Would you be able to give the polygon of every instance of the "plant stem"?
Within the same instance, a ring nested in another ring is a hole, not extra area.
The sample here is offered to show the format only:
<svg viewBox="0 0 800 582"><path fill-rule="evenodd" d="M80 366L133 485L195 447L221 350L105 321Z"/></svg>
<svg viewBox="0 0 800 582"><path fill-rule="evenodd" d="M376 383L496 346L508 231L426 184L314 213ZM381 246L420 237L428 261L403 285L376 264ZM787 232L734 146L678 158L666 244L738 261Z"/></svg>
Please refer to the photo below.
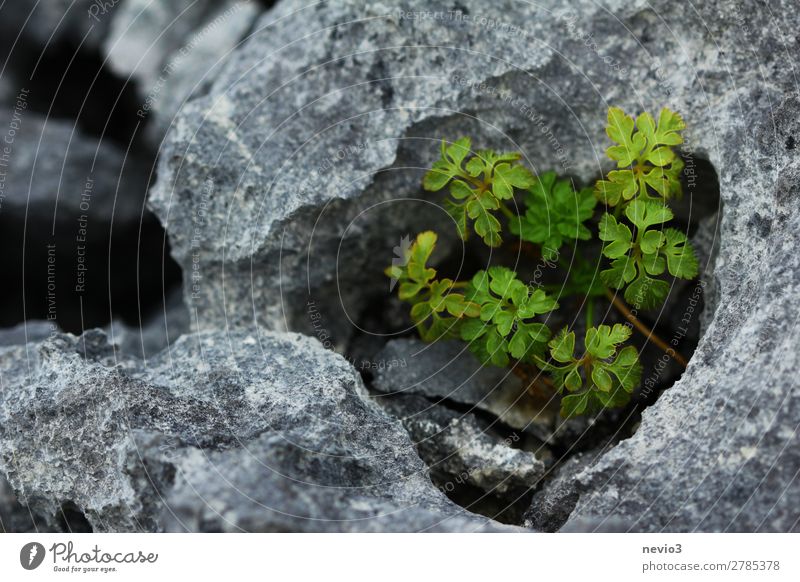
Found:
<svg viewBox="0 0 800 582"><path fill-rule="evenodd" d="M554 388L553 382L537 368L520 362L515 362L512 368L512 372L523 381L528 388L532 384L541 382L545 387L552 389ZM534 378L532 381L532 375Z"/></svg>
<svg viewBox="0 0 800 582"><path fill-rule="evenodd" d="M593 326L594 306L594 301L592 297L587 295L586 298L587 305L586 308L586 326L587 330Z"/></svg>
<svg viewBox="0 0 800 582"><path fill-rule="evenodd" d="M671 347L638 319L628 308L620 298L610 290L606 288L606 295L614 307L641 333L656 346L677 362L685 369L687 366L687 362L685 358Z"/></svg>
<svg viewBox="0 0 800 582"><path fill-rule="evenodd" d="M518 215L517 215L510 210L505 203L501 202L500 203L500 207L499 207L501 211L506 217L511 219L514 218L518 218Z"/></svg>
<svg viewBox="0 0 800 582"><path fill-rule="evenodd" d="M451 285L450 289L454 289L465 288L469 285L469 282L465 281L457 282L459 281L455 282Z"/></svg>

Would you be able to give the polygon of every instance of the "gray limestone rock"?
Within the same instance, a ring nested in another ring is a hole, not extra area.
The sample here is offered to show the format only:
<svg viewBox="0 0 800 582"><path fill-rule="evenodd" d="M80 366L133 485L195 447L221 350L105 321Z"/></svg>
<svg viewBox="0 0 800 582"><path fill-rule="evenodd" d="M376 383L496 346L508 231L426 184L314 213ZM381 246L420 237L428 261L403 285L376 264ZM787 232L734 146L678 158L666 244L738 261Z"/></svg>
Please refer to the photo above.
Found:
<svg viewBox="0 0 800 582"><path fill-rule="evenodd" d="M491 495L512 497L527 492L545 473L545 463L536 456L546 459L549 453L543 445L535 452L521 450L512 446L522 438L513 432L504 437L497 428L469 413L461 414L433 403L419 396L398 396L377 398L377 402L389 413L400 420L410 435L420 455L430 469L434 481L441 489L455 486L454 481L464 482Z"/></svg>
<svg viewBox="0 0 800 582"><path fill-rule="evenodd" d="M12 44L16 43L15 50L41 50L49 45L58 46L59 44L76 47L82 44L87 50L98 50L108 31L109 23L116 6L121 1L73 0L50 0L43 2L32 0L18 0L14 2L4 3L0 9L0 50L10 50Z"/></svg>
<svg viewBox="0 0 800 582"><path fill-rule="evenodd" d="M190 314L183 302L183 297L180 290L175 290L167 298L164 306L156 311L139 326L121 321L115 321L105 329L111 343L116 344L123 353L145 359L155 356L175 342L180 336L189 332L190 326ZM0 334L0 344L4 337Z"/></svg>
<svg viewBox="0 0 800 582"><path fill-rule="evenodd" d="M122 77L135 79L141 102L137 114L144 118L149 113L148 135L153 145L158 146L179 109L187 98L205 93L234 48L252 26L262 8L257 0L183 0L167 2L152 2L148 0L126 0L114 13L104 47L111 69Z"/></svg>
<svg viewBox="0 0 800 582"><path fill-rule="evenodd" d="M581 492L578 475L593 464L603 450L598 450L574 454L558 465L549 470L543 481L543 487L534 494L531 504L524 517L524 525L535 530L551 532L558 531L565 523L574 509Z"/></svg>
<svg viewBox="0 0 800 582"><path fill-rule="evenodd" d="M502 423L514 429L526 432L547 444L565 444L579 437L592 425L593 419L579 418L566 421L559 415L559 400L550 394L536 394L528 391L520 378L508 369L482 365L461 342L443 341L426 344L416 339L396 339L388 342L375 358L379 362L402 362L402 366L386 366L377 368L371 385L375 390L387 394L415 394L438 400L444 399L490 413Z"/></svg>
<svg viewBox="0 0 800 582"><path fill-rule="evenodd" d="M51 334L59 331L57 326L50 322L39 320L30 320L19 324L13 327L4 329L0 329L0 347L23 345L29 342L33 343L43 341Z"/></svg>
<svg viewBox="0 0 800 582"><path fill-rule="evenodd" d="M4 389L0 397L0 470L35 513L52 519L66 506L82 512L95 531L142 531L188 529L192 531L318 531L423 530L462 531L503 529L490 520L467 513L435 489L405 430L367 398L359 377L344 359L325 349L315 340L294 334L205 333L184 336L144 366L140 359L121 356L98 329L78 337L60 334L38 345L5 348L0 353L0 369Z"/></svg>

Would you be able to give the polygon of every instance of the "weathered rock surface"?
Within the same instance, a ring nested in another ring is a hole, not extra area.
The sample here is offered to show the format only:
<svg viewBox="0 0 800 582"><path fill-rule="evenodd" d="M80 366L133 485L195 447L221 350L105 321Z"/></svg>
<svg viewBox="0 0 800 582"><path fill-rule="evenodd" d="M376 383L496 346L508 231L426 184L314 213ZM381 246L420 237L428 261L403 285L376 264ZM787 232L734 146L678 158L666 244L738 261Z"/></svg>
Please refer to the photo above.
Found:
<svg viewBox="0 0 800 582"><path fill-rule="evenodd" d="M227 531L253 530L266 531L470 530L501 527L486 519L466 513L436 490L404 429L367 399L359 377L344 359L323 348L315 340L294 334L205 333L183 337L145 367L139 359L120 357L99 330L81 336L59 335L35 346L5 348L0 354L3 391L0 397L0 468L35 513L54 518L63 506L78 508L96 531L178 530Z"/></svg>
<svg viewBox="0 0 800 582"><path fill-rule="evenodd" d="M114 13L109 32L104 45L111 69L124 78L132 77L137 81L141 104L139 111L142 118L149 113L148 134L153 145L158 146L176 113L187 98L204 93L231 51L252 26L262 8L256 0L183 0L168 2L152 2L148 0L126 0Z"/></svg>
<svg viewBox="0 0 800 582"><path fill-rule="evenodd" d="M35 531L35 519L30 513L28 509L20 503L10 486L4 478L0 475L0 533L17 533Z"/></svg>
<svg viewBox="0 0 800 582"><path fill-rule="evenodd" d="M374 359L378 362L403 362L403 366L384 366L376 369L371 387L385 394L415 394L438 400L447 400L490 413L507 426L530 434L548 444L560 443L567 446L587 430L592 421L582 418L566 421L560 417L558 399L545 394L535 396L527 391L521 379L507 369L481 365L463 343L454 341L426 344L416 339L390 340Z"/></svg>
<svg viewBox="0 0 800 582"><path fill-rule="evenodd" d="M190 332L190 315L184 303L181 291L176 289L167 298L163 309L159 309L139 325L133 325L120 321L116 321L105 329L111 343L116 344L123 353L146 360L172 345L180 336ZM0 335L0 345L4 337Z"/></svg>
<svg viewBox="0 0 800 582"><path fill-rule="evenodd" d="M554 532L559 530L567 520L574 509L581 493L578 475L592 465L602 451L598 450L584 453L578 453L571 456L562 463L553 469L546 475L543 487L534 494L530 507L524 516L524 525L538 531Z"/></svg>
<svg viewBox="0 0 800 582"><path fill-rule="evenodd" d="M39 320L31 320L19 324L10 328L0 329L0 347L23 345L29 342L33 343L45 340L51 333L59 331L57 326L50 322Z"/></svg>
<svg viewBox="0 0 800 582"><path fill-rule="evenodd" d="M152 205L169 230L175 256L184 269L186 303L196 311L199 330L236 329L227 353L219 330L178 341L184 357L196 342L221 356L199 374L163 356L147 371L135 360L114 360L100 342L89 341L90 361L74 352L88 348L70 337L47 341L33 351L15 347L3 350L2 461L12 483L35 507L52 515L62 503L77 503L97 529L317 529L424 528L446 515L445 529L466 529L476 523L443 500L421 476L423 471L404 432L363 401L351 369L338 375L302 368L303 356L274 338L267 370L243 339L257 336L256 321L274 329L306 330L341 346L389 291L382 273L401 237L434 226L442 235L440 259L459 252L437 198L420 192L421 169L430 165L439 139L472 134L475 145L522 150L536 171L556 169L588 182L600 173L605 108L611 103L635 112L669 106L687 119L687 196L694 210L715 187L693 178L694 161L706 158L717 171L722 204L718 250L702 258L707 307L702 320L705 333L683 378L645 411L639 430L575 476L580 498L564 529L696 530L791 531L800 528L798 343L800 184L800 107L793 67L800 15L789 0L763 5L731 0L710 0L691 7L667 0L546 3L460 1L458 9L432 10L428 1L410 0L401 10L385 4L339 0L313 5L287 0L260 18L252 35L178 113L163 150ZM224 361L249 371L294 370L266 388L249 389ZM280 438L283 433L350 460L309 459ZM304 497L284 481L283 474L317 483ZM9 464L8 447L37 470L26 473ZM53 449L22 442L23 433L53 440ZM444 380L430 394L450 397L461 390ZM167 518L151 490L162 491L175 512ZM34 358L36 381L22 381L27 356ZM337 415L348 417L332 427L307 418ZM344 404L326 392L332 386L349 395ZM278 471L258 474L259 458ZM368 433L377 424L390 445ZM370 455L400 455L388 465ZM487 399L484 392L466 403L478 406ZM220 481L218 465L236 486ZM255 501L243 505L237 487ZM342 488L358 483L358 495Z"/></svg>
<svg viewBox="0 0 800 582"><path fill-rule="evenodd" d="M504 437L490 423L481 421L470 413L461 414L436 405L421 396L397 396L377 398L377 402L389 413L400 420L410 435L420 455L430 469L434 482L442 489L452 488L455 481L467 483L492 495L521 494L527 491L545 474L545 463L534 453L511 447L521 437L513 433ZM546 459L548 451L542 446L538 454Z"/></svg>

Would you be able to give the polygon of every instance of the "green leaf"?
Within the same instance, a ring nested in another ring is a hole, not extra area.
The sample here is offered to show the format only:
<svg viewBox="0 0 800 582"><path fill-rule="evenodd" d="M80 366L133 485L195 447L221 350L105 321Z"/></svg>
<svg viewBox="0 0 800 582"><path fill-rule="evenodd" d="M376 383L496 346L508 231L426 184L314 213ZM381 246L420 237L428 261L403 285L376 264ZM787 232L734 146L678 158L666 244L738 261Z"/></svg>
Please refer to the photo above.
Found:
<svg viewBox="0 0 800 582"><path fill-rule="evenodd" d="M612 386L612 380L607 371L600 366L593 366L591 377L595 386L602 391L607 392L611 390Z"/></svg>
<svg viewBox="0 0 800 582"><path fill-rule="evenodd" d="M671 275L685 279L692 279L698 275L698 262L691 245L684 234L676 229L672 228L668 228L665 232L666 243L661 251L667 262L667 267Z"/></svg>
<svg viewBox="0 0 800 582"><path fill-rule="evenodd" d="M615 376L619 386L630 394L640 382L642 373L642 367L639 361L638 351L632 346L627 346L621 350L613 362L604 366L606 370Z"/></svg>
<svg viewBox="0 0 800 582"><path fill-rule="evenodd" d="M446 212L454 220L456 228L460 238L467 241L469 233L467 217L465 204L458 204L446 199L443 203Z"/></svg>
<svg viewBox="0 0 800 582"><path fill-rule="evenodd" d="M446 147L444 154L455 166L460 167L465 158L470 154L471 148L471 139L468 137L462 137Z"/></svg>
<svg viewBox="0 0 800 582"><path fill-rule="evenodd" d="M665 236L662 232L655 230L650 230L643 233L640 243L640 247L643 253L648 254L656 253L657 250L664 244Z"/></svg>
<svg viewBox="0 0 800 582"><path fill-rule="evenodd" d="M558 304L555 299L540 289L535 289L526 300L518 304L518 311L525 319L533 316L548 313L558 308Z"/></svg>
<svg viewBox="0 0 800 582"><path fill-rule="evenodd" d="M653 225L660 224L672 219L674 215L667 205L661 201L642 200L638 199L631 202L625 209L625 214L632 223L639 229L644 230Z"/></svg>
<svg viewBox="0 0 800 582"><path fill-rule="evenodd" d="M473 195L474 191L462 180L454 180L450 185L450 193L455 199L460 200L467 198Z"/></svg>
<svg viewBox="0 0 800 582"><path fill-rule="evenodd" d="M600 272L600 279L608 286L615 289L620 289L635 279L637 273L635 260L625 256L612 261L610 268Z"/></svg>
<svg viewBox="0 0 800 582"><path fill-rule="evenodd" d="M651 254L643 254L641 261L641 265L649 275L657 276L663 273L666 267L666 262L664 258L655 252Z"/></svg>
<svg viewBox="0 0 800 582"><path fill-rule="evenodd" d="M601 359L605 359L610 357L615 353L617 346L628 339L631 334L631 329L622 324L616 324L612 327L605 325L601 325L595 328L589 328L586 332L585 342L587 351L595 357Z"/></svg>
<svg viewBox="0 0 800 582"><path fill-rule="evenodd" d="M566 243L573 243L578 240L587 240L591 238L591 231L583 224L593 216L597 201L589 188L575 191L570 180L557 180L555 172L546 172L535 179L525 200L526 208L525 214L509 223L510 231L526 241L546 247L545 253L551 256Z"/></svg>
<svg viewBox="0 0 800 582"><path fill-rule="evenodd" d="M453 178L454 174L453 170L446 164L437 162L432 167L423 177L423 188L428 191L438 191L445 187L449 181Z"/></svg>
<svg viewBox="0 0 800 582"><path fill-rule="evenodd" d="M501 367L507 366L509 362L508 353L508 344L504 337L499 334L495 328L491 328L485 335L486 340L485 341L486 349L490 357L490 361L495 365Z"/></svg>
<svg viewBox="0 0 800 582"><path fill-rule="evenodd" d="M603 254L612 259L621 257L627 254L632 245L632 234L629 228L624 224L617 222L613 215L606 213L600 218L599 229L599 239L607 243L603 248Z"/></svg>
<svg viewBox="0 0 800 582"><path fill-rule="evenodd" d="M427 262L431 255L435 247L437 240L437 235L431 231L426 231L418 235L415 242L410 248L410 252L407 265L407 270L409 278L414 281L427 283L436 276L436 271L426 266Z"/></svg>
<svg viewBox="0 0 800 582"><path fill-rule="evenodd" d="M675 158L675 153L668 147L664 146L654 149L646 158L646 160L655 165L661 167L670 164Z"/></svg>
<svg viewBox="0 0 800 582"><path fill-rule="evenodd" d="M550 351L553 359L562 363L568 363L574 361L575 333L570 331L566 328L561 329L554 339L549 342Z"/></svg>
<svg viewBox="0 0 800 582"><path fill-rule="evenodd" d="M635 161L645 145L645 138L640 132L634 133L634 122L633 118L625 114L622 109L615 107L610 107L608 113L606 132L610 139L618 144L607 149L607 155L612 159L617 161L620 168L629 166Z"/></svg>
<svg viewBox="0 0 800 582"><path fill-rule="evenodd" d="M624 295L625 301L632 306L638 309L653 309L664 302L669 292L669 284L663 280L651 278L641 269L639 275L627 288Z"/></svg>
<svg viewBox="0 0 800 582"><path fill-rule="evenodd" d="M517 164L513 165L504 162L499 164L495 168L492 183L494 195L501 200L512 199L515 188L523 189L528 188L533 184L534 178L528 169L521 165Z"/></svg>
<svg viewBox="0 0 800 582"><path fill-rule="evenodd" d="M460 330L460 338L466 341L470 341L478 338L484 334L488 329L488 325L479 319L469 319L465 321Z"/></svg>
<svg viewBox="0 0 800 582"><path fill-rule="evenodd" d="M570 418L581 415L586 412L589 400L589 392L583 392L585 393L568 395L563 397L561 403L561 415L565 418Z"/></svg>
<svg viewBox="0 0 800 582"><path fill-rule="evenodd" d="M638 199L633 201L626 207L625 212L626 217L638 228L644 230L650 226L663 223L673 218L673 213L665 203L653 200L640 200Z"/></svg>
<svg viewBox="0 0 800 582"><path fill-rule="evenodd" d="M502 240L500 236L501 226L498 220L491 214L487 211L483 211L477 218L474 223L475 232L481 237L486 245L492 247L498 247L502 244Z"/></svg>
<svg viewBox="0 0 800 582"><path fill-rule="evenodd" d="M539 357L544 353L546 343L550 336L550 330L543 324L538 323L526 324L522 323L518 325L509 345L511 356L519 360L527 359L531 359L532 356Z"/></svg>
<svg viewBox="0 0 800 582"><path fill-rule="evenodd" d="M653 143L673 146L681 144L684 141L679 132L683 130L686 126L681 116L667 108L663 108L660 113L659 117L658 126Z"/></svg>

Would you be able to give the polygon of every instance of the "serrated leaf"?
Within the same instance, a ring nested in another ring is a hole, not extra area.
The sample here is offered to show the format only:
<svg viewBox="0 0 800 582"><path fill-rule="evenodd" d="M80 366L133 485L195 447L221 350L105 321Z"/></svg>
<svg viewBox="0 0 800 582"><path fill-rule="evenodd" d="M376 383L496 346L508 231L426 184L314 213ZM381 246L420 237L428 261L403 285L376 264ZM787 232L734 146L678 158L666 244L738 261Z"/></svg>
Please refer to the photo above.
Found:
<svg viewBox="0 0 800 582"><path fill-rule="evenodd" d="M492 182L492 190L497 199L504 200L513 198L514 188L527 189L533 184L534 178L528 169L521 165L517 164L512 165L505 162L499 164L495 167Z"/></svg>
<svg viewBox="0 0 800 582"><path fill-rule="evenodd" d="M631 330L627 326L620 324L616 324L612 327L607 325L601 325L595 328L591 328L587 329L585 338L586 350L595 357L601 359L605 359L610 357L615 353L617 346L628 339L631 334Z"/></svg>
<svg viewBox="0 0 800 582"><path fill-rule="evenodd" d="M426 172L423 178L423 188L428 191L438 191L445 187L449 181L453 178L454 173L450 167L444 164L436 163L430 170Z"/></svg>
<svg viewBox="0 0 800 582"><path fill-rule="evenodd" d="M446 212L453 220L460 238L463 240L467 240L469 235L466 210L466 204L458 204L448 200L444 200L443 204Z"/></svg>
<svg viewBox="0 0 800 582"><path fill-rule="evenodd" d="M654 143L672 146L681 144L684 141L679 132L686 128L685 123L680 115L666 108L664 108L660 111L658 125L655 135Z"/></svg>
<svg viewBox="0 0 800 582"><path fill-rule="evenodd" d="M639 361L638 351L632 346L627 346L621 350L613 362L604 365L604 368L615 376L619 386L629 393L633 391L640 381L642 373L642 367Z"/></svg>
<svg viewBox="0 0 800 582"><path fill-rule="evenodd" d="M625 256L612 261L610 268L600 272L600 279L608 286L615 289L620 289L635 279L637 273L635 260Z"/></svg>
<svg viewBox="0 0 800 582"><path fill-rule="evenodd" d="M574 358L575 336L575 332L568 332L568 328L562 328L559 332L549 343L550 351L552 358L557 361L563 363L567 363L572 362Z"/></svg>
<svg viewBox="0 0 800 582"><path fill-rule="evenodd" d="M641 251L646 254L653 254L664 244L665 236L661 231L653 230L647 230L642 236L640 243Z"/></svg>
<svg viewBox="0 0 800 582"><path fill-rule="evenodd" d="M640 270L639 275L626 289L624 296L626 302L637 309L653 309L664 302L669 292L669 287L668 283L662 280L649 277L643 270Z"/></svg>
<svg viewBox="0 0 800 582"><path fill-rule="evenodd" d="M424 288L425 288L425 284L420 282L413 282L407 281L400 284L398 288L398 296L400 300L408 300L414 297Z"/></svg>
<svg viewBox="0 0 800 582"><path fill-rule="evenodd" d="M446 157L456 166L460 167L465 158L468 156L471 150L471 139L468 137L462 137L446 147L445 152Z"/></svg>
<svg viewBox="0 0 800 582"><path fill-rule="evenodd" d="M564 385L568 391L573 392L579 390L583 385L583 380L581 377L580 372L577 366L574 366L571 370L566 376L564 381Z"/></svg>
<svg viewBox="0 0 800 582"><path fill-rule="evenodd" d="M668 228L665 232L665 236L666 242L661 251L667 262L667 267L671 275L685 279L692 279L698 275L698 262L690 242L684 234L676 229L672 228Z"/></svg>
<svg viewBox="0 0 800 582"><path fill-rule="evenodd" d="M476 339L483 335L489 329L486 323L479 319L469 319L462 324L460 331L460 338L466 341L471 341Z"/></svg>
<svg viewBox="0 0 800 582"><path fill-rule="evenodd" d="M644 200L638 199L631 202L625 209L625 214L632 223L639 229L644 230L653 225L660 224L672 219L674 215L667 205L662 202L651 200Z"/></svg>
<svg viewBox="0 0 800 582"><path fill-rule="evenodd" d="M455 199L460 200L470 197L474 192L464 181L460 180L454 180L450 185L450 193Z"/></svg>
<svg viewBox="0 0 800 582"><path fill-rule="evenodd" d="M565 418L570 418L582 415L587 409L589 396L587 392L579 394L575 394L564 396L561 401L561 415Z"/></svg>
<svg viewBox="0 0 800 582"><path fill-rule="evenodd" d="M497 247L502 244L502 240L500 236L501 225L497 219L486 210L475 219L474 226L475 232L483 239L484 243L491 247Z"/></svg>
<svg viewBox="0 0 800 582"><path fill-rule="evenodd" d="M645 137L640 133L634 133L634 120L621 109L616 107L610 107L608 113L606 132L610 139L618 144L607 149L607 154L611 159L616 160L619 168L629 166L634 162L645 145Z"/></svg>
<svg viewBox="0 0 800 582"><path fill-rule="evenodd" d="M605 213L601 218L599 224L599 239L607 243L603 247L602 251L604 255L612 259L621 257L627 254L632 245L632 234L627 225L618 222L611 214Z"/></svg>
<svg viewBox="0 0 800 582"><path fill-rule="evenodd" d="M663 273L666 267L666 260L656 252L650 254L643 254L641 261L641 265L649 275L657 276Z"/></svg>
<svg viewBox="0 0 800 582"><path fill-rule="evenodd" d="M675 158L675 154L669 147L663 146L657 148L650 152L646 158L647 161L659 167L669 165Z"/></svg>
<svg viewBox="0 0 800 582"><path fill-rule="evenodd" d="M593 366L591 377L595 386L601 391L608 392L612 387L612 380L610 375L600 366Z"/></svg>

